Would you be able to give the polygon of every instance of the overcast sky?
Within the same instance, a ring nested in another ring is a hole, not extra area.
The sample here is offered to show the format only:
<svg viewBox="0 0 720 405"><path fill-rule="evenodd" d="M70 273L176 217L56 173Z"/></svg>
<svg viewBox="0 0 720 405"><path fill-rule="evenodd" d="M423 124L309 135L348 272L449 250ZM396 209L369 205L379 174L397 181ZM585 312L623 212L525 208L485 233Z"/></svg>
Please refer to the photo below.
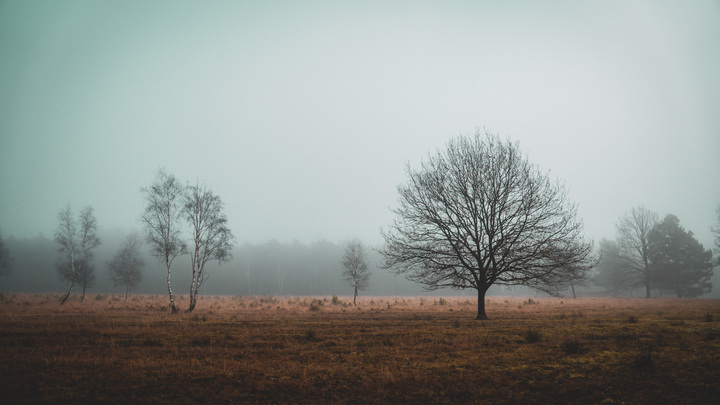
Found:
<svg viewBox="0 0 720 405"><path fill-rule="evenodd" d="M159 167L186 181L203 181L224 200L231 227L239 242L345 240L355 236L375 245L381 242L379 228L389 226L407 161L414 166L450 138L482 127L518 142L531 161L566 183L583 219L587 238L614 237L617 218L640 203L662 216L672 212L709 249L720 188L720 1L388 2L329 2L31 1L0 1L0 231L3 237L53 236L59 210L69 203L77 213L85 204L94 206L101 230L139 231L143 202L140 187L151 184Z"/></svg>

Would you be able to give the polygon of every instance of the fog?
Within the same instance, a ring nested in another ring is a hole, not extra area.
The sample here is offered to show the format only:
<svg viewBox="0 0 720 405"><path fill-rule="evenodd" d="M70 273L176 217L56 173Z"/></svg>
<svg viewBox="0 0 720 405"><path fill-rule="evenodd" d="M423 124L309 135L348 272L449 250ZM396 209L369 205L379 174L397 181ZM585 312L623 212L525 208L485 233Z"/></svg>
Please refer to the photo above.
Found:
<svg viewBox="0 0 720 405"><path fill-rule="evenodd" d="M59 210L69 203L76 212L88 204L94 207L101 233L120 234L141 231L142 187L151 184L159 167L187 182L203 181L225 202L225 211L240 248L245 244L262 245L272 240L309 246L321 240L338 245L355 236L370 245L381 245L380 228L389 225L406 164L417 166L424 157L458 134L472 134L478 126L518 141L530 160L567 184L589 239L614 238L616 221L632 207L643 204L660 215L675 214L706 248L712 247L711 227L720 198L720 4L716 2L555 2L539 5L533 2L346 3L342 2L185 2L7 1L0 3L0 227L3 238L52 238ZM240 269L239 258L226 266ZM120 247L104 244L111 252Z"/></svg>

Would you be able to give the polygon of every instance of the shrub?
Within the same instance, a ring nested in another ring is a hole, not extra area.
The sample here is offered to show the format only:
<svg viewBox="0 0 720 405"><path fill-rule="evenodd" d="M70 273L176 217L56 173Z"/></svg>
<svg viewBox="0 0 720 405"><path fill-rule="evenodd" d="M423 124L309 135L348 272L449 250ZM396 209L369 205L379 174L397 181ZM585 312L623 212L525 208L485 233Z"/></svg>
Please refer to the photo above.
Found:
<svg viewBox="0 0 720 405"><path fill-rule="evenodd" d="M445 305L449 302L446 299L442 298L440 298L438 302L439 305Z"/></svg>
<svg viewBox="0 0 720 405"><path fill-rule="evenodd" d="M704 321L707 322L713 322L714 318L713 315L708 312L707 311L704 317Z"/></svg>
<svg viewBox="0 0 720 405"><path fill-rule="evenodd" d="M638 318L632 315L628 317L627 320L628 323L636 323L638 322Z"/></svg>
<svg viewBox="0 0 720 405"><path fill-rule="evenodd" d="M341 302L338 297L334 294L332 296L332 303L333 305L337 305L341 304Z"/></svg>

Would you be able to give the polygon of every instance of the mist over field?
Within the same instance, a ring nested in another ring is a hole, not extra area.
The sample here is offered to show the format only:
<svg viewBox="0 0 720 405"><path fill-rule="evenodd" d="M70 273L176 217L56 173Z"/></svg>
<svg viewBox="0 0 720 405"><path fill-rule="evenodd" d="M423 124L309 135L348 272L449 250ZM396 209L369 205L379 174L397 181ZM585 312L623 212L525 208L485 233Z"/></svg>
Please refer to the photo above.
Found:
<svg viewBox="0 0 720 405"><path fill-rule="evenodd" d="M414 167L458 134L472 134L479 127L516 141L531 161L567 187L570 201L577 203L587 240L614 239L618 219L634 207L643 205L662 216L673 213L707 250L714 244L710 226L717 226L716 208L720 202L720 74L720 4L710 1L670 4L653 2L551 3L512 2L479 4L473 2L399 3L187 2L4 1L0 7L0 231L14 261L14 272L0 280L0 290L58 292L66 288L55 275L57 213L69 204L75 212L93 206L101 242L94 259L97 283L89 292L120 291L109 282L106 266L130 232L142 233L143 187L149 187L161 167L184 183L205 183L221 200L236 242L231 261L210 269L205 292L216 294L351 294L341 277L343 244L355 237L367 244L372 275L367 295L417 295L423 291L415 284L375 267L381 261L374 249L383 245L380 229L390 226L407 165ZM147 262L139 293L162 293L165 283L162 264L144 250ZM179 294L189 283L189 256L173 263Z"/></svg>

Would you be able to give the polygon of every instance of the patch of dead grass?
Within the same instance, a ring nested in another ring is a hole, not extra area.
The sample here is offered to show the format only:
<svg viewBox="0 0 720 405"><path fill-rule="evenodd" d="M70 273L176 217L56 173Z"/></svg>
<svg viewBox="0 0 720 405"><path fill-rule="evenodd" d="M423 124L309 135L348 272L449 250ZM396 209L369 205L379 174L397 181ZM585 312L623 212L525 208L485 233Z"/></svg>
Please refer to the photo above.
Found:
<svg viewBox="0 0 720 405"><path fill-rule="evenodd" d="M486 304L489 321L474 321L476 303L464 297L425 298L415 297L359 297L357 309L343 305L352 297L318 297L201 297L195 312L171 315L165 296L132 296L126 304L121 296L109 295L79 303L75 298L61 308L55 295L4 294L0 303L0 398L9 403L182 403L204 402L341 403L345 402L498 403L712 403L720 393L720 302L716 300L638 299L596 299L560 300L490 297ZM538 331L542 338L528 345L526 331ZM181 307L189 302L181 296L176 300ZM627 322L632 315L641 322Z"/></svg>

